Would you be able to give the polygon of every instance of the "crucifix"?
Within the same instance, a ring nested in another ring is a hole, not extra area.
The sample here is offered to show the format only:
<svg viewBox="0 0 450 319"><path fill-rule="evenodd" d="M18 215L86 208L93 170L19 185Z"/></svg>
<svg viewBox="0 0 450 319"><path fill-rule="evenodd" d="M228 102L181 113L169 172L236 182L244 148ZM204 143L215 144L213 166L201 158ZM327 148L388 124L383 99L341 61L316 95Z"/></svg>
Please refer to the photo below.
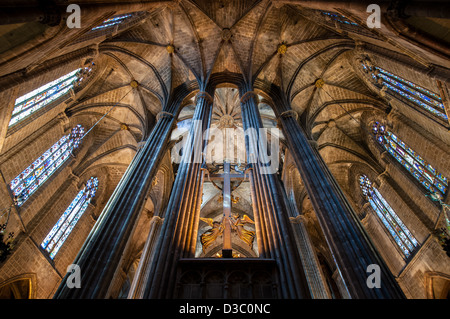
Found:
<svg viewBox="0 0 450 319"><path fill-rule="evenodd" d="M224 175L223 184L223 223L224 227L223 238L223 243L222 254L223 258L232 258L231 228L231 192L230 169L230 163L226 159L223 164Z"/></svg>
<svg viewBox="0 0 450 319"><path fill-rule="evenodd" d="M223 215L221 223L215 222L209 218L199 218L210 225L212 228L201 235L201 240L204 250L210 245L221 235L223 236L222 258L233 258L232 247L232 232L235 231L240 239L252 247L255 236L255 232L250 230L244 229L244 224L255 224L246 214L242 217L238 214L232 214L232 204L235 200L232 195L232 191L238 187L242 183L245 178L245 172L241 172L239 169L239 165L234 165L234 168L237 173L231 173L231 162L224 160L223 164L213 164L213 168L208 171L208 178L216 187L222 191L223 205ZM222 180L223 187L219 187L213 180ZM223 167L223 174L215 174L219 169L219 167ZM238 181L237 185L232 186L232 181Z"/></svg>

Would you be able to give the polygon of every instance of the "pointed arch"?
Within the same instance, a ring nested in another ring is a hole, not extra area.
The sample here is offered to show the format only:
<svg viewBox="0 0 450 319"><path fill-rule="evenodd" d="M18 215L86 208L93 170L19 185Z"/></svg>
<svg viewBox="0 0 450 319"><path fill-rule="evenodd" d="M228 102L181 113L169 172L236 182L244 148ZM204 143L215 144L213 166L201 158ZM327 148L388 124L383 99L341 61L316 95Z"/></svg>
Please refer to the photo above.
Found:
<svg viewBox="0 0 450 319"><path fill-rule="evenodd" d="M34 299L36 295L36 289L37 291L36 282L36 274L32 273L28 273L26 274L22 274L11 278L1 283L0 284L0 299Z"/></svg>

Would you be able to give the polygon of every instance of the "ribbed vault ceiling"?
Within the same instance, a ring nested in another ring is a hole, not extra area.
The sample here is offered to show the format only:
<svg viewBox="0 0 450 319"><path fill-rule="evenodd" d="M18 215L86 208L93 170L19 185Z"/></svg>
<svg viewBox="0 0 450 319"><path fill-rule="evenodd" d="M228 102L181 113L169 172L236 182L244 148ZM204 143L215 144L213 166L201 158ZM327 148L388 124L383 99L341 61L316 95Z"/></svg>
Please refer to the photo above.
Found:
<svg viewBox="0 0 450 319"><path fill-rule="evenodd" d="M269 1L183 1L178 4L157 9L142 22L99 44L99 51L104 61L104 67L113 70L111 74L105 73L84 97L89 100L106 91L119 90L133 79L139 82L140 87L127 98L134 98L134 106L142 116L153 116L161 110L173 89L184 83L196 81L201 85L211 78L228 74L237 74L248 83L273 83L283 89L290 97L293 108L303 116L304 123L311 128L332 118L349 121L352 113L357 113L375 103L374 96L357 77L351 66L352 52L352 41L303 17L300 8L289 6L276 7ZM323 89L316 88L314 84L319 77L326 81ZM286 53L280 55L277 50L280 44L286 44ZM170 55L167 49L167 45L172 45L175 51ZM141 110L144 104L148 115Z"/></svg>
<svg viewBox="0 0 450 319"><path fill-rule="evenodd" d="M337 30L331 29L313 19L300 6L276 5L267 0L255 1L233 0L228 1L212 0L182 0L177 3L164 3L150 7L141 20L117 33L97 37L84 41L67 42L54 50L43 48L48 54L45 58L39 58L41 63L92 48L98 53L93 55L97 66L93 80L76 96L77 100L69 103L66 112L71 117L80 119L90 117L93 124L116 105L96 129L96 136L116 135L123 123L127 125L126 132L119 133L127 145L136 145L147 136L155 120L155 116L166 106L172 93L182 84L190 83L202 90L210 78L222 83L237 78L261 88L276 85L286 92L293 109L299 113L300 119L311 139L323 141L327 135L322 136L331 122L356 144L361 140L359 117L364 110L376 108L383 110L383 104L366 86L355 73L353 67L355 41ZM87 17L78 38L86 34L96 17ZM219 118L224 112L234 112L218 105L213 116ZM9 66L12 72L28 67L18 62ZM326 84L320 89L315 84L320 77ZM140 85L134 89L129 85L134 80ZM192 107L191 95L184 104ZM285 45L285 52L279 53L279 45ZM276 113L277 105L271 105ZM78 39L71 33L71 39ZM238 119L240 114L232 114Z"/></svg>

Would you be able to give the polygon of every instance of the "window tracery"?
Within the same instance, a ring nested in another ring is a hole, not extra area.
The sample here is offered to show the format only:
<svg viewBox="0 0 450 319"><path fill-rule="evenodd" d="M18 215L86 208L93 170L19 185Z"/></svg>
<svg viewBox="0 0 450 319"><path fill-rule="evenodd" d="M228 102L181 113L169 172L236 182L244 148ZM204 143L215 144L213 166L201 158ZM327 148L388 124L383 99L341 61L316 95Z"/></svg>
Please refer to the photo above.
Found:
<svg viewBox="0 0 450 319"><path fill-rule="evenodd" d="M387 91L396 97L401 97L406 99L410 102L424 109L433 115L447 121L448 119L442 99L438 94L413 83L403 78L374 65L370 61L366 60L361 63L364 71L369 74L377 86L386 87Z"/></svg>
<svg viewBox="0 0 450 319"><path fill-rule="evenodd" d="M360 175L359 182L361 190L365 198L370 204L377 216L381 221L400 249L406 257L409 257L418 245L418 242L391 207L376 188L372 186L372 183L366 175Z"/></svg>
<svg viewBox="0 0 450 319"><path fill-rule="evenodd" d="M111 18L104 21L98 26L91 29L91 31L99 30L100 29L104 29L120 24L124 21L132 17L132 14L126 14L122 15L119 15Z"/></svg>
<svg viewBox="0 0 450 319"><path fill-rule="evenodd" d="M72 88L80 86L90 74L95 63L91 63L91 65L81 68L76 69L69 73L34 90L16 99L10 122L8 126L11 127L32 114L67 94Z"/></svg>
<svg viewBox="0 0 450 319"><path fill-rule="evenodd" d="M321 11L321 14L331 19L340 23L349 25L358 26L358 24L350 20L346 17L340 14L333 12L331 12Z"/></svg>
<svg viewBox="0 0 450 319"><path fill-rule="evenodd" d="M51 259L53 259L75 226L76 224L87 208L92 199L95 195L98 188L98 179L95 177L91 177L87 182L85 186L77 195L48 234L41 244L41 247L47 251Z"/></svg>
<svg viewBox="0 0 450 319"><path fill-rule="evenodd" d="M70 156L73 150L78 147L84 134L84 128L80 125L76 125L69 134L64 136L38 158L29 166L15 178L10 183L10 188L14 197L15 205L20 206L46 181Z"/></svg>
<svg viewBox="0 0 450 319"><path fill-rule="evenodd" d="M386 127L378 122L375 122L372 126L372 132L379 144L387 151L404 167L408 170L408 171L428 192L435 193L442 199L446 193L448 188L448 179L439 172L399 138L394 134L386 129Z"/></svg>

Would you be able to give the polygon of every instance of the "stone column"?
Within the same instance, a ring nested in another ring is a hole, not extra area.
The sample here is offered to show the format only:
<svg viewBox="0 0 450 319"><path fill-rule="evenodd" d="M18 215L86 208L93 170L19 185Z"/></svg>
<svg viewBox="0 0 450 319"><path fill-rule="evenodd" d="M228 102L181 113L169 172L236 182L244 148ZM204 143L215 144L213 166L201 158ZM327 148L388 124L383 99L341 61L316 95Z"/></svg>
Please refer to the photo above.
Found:
<svg viewBox="0 0 450 319"><path fill-rule="evenodd" d="M302 262L305 268L305 273L312 298L315 299L330 299L331 295L325 283L325 278L323 277L319 262L316 255L311 241L305 226L302 214L295 217L290 217L291 223L293 228Z"/></svg>
<svg viewBox="0 0 450 319"><path fill-rule="evenodd" d="M291 109L283 93L272 91L277 104L280 120L288 146L294 159L327 241L343 279L344 283L351 298L404 298L403 292L374 246L360 222L358 217L334 178L317 150L310 145L305 133L297 121L297 113ZM367 286L367 278L372 273L367 273L367 267L372 264L378 265L380 269L381 287L372 289Z"/></svg>
<svg viewBox="0 0 450 319"><path fill-rule="evenodd" d="M280 290L282 298L310 298L307 282L290 223L287 205L283 196L281 183L276 173L267 171L263 167L262 161L268 163L263 144L266 140L260 136L259 129L263 127L257 104L255 100L256 94L247 88L241 86L240 90L241 98L241 112L244 129L247 133L249 129L256 129L255 134L246 135L247 158L252 168L250 175L250 180L252 185L253 203L257 207L255 217L258 232L263 237L258 243L262 243L261 256L275 260L277 264L280 278ZM278 154L274 155L278 158Z"/></svg>
<svg viewBox="0 0 450 319"><path fill-rule="evenodd" d="M153 261L148 270L149 274L143 297L148 299L173 298L178 259L185 257L190 257L195 233L195 229L198 225L198 207L201 203L201 192L203 173L202 169L203 133L209 128L212 109L214 88L208 88L206 92L199 92L196 97L196 107L188 137L187 142L184 146L181 161L166 210L166 213L157 244Z"/></svg>
<svg viewBox="0 0 450 319"><path fill-rule="evenodd" d="M155 249L155 244L160 231L163 220L158 216L154 216L151 221L150 231L145 244L143 250L138 267L136 271L135 275L128 294L128 299L142 299L146 284L148 279L149 273L149 266L152 262Z"/></svg>
<svg viewBox="0 0 450 319"><path fill-rule="evenodd" d="M338 268L337 268L333 274L332 273L332 278L336 284L340 293L342 297L342 299L351 299L351 297L347 289L347 287L343 281L342 276Z"/></svg>
<svg viewBox="0 0 450 319"><path fill-rule="evenodd" d="M172 114L176 114L182 99L188 92L182 88L181 91L176 92L156 124L142 149L136 154L110 198L76 258L73 263L79 265L81 272L81 289L70 289L65 285L69 274L67 274L53 297L58 299L73 298L92 299L105 298L110 284L138 217L145 202L145 197L151 186L152 178L156 175L159 163L164 156L171 133L176 120Z"/></svg>

